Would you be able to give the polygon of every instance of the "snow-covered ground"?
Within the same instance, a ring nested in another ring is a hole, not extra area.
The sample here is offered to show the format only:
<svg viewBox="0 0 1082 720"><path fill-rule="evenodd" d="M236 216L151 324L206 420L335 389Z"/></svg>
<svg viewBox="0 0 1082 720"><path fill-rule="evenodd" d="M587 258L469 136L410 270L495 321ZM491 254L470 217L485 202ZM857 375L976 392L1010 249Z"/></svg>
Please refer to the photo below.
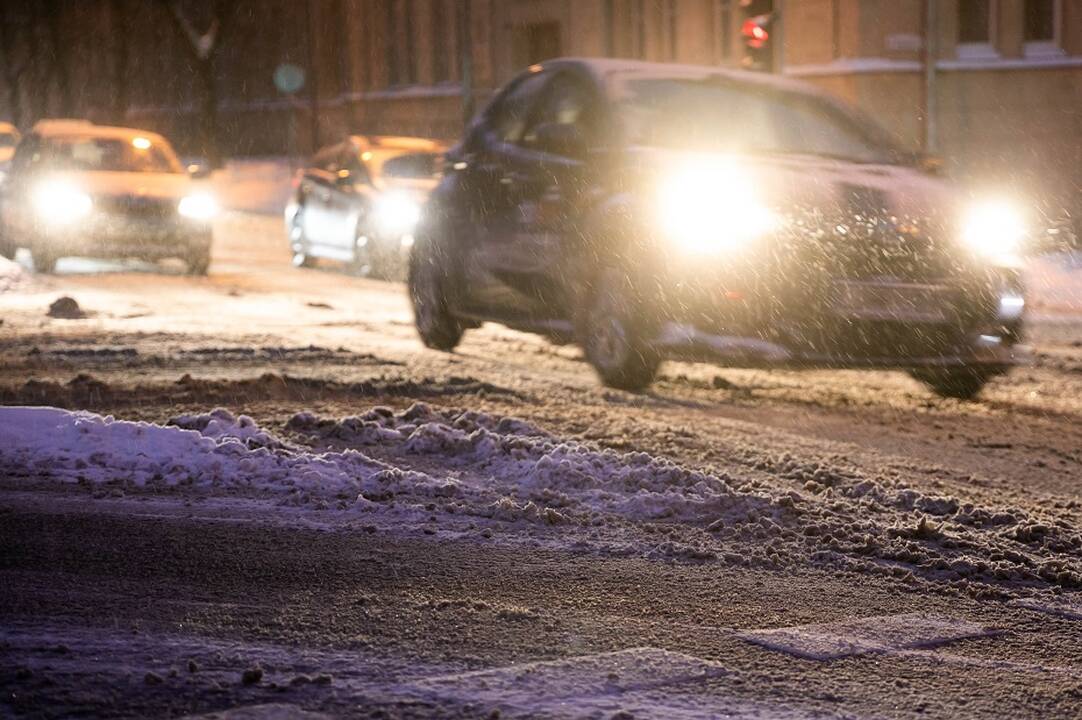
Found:
<svg viewBox="0 0 1082 720"><path fill-rule="evenodd" d="M385 527L457 537L485 528L514 543L531 542L564 550L589 549L621 555L739 563L751 567L778 569L806 564L958 585L979 593L989 588L1026 597L1034 590L1082 587L1082 556L1064 549L1082 547L1082 536L1067 509L975 504L947 493L928 494L892 472L869 473L840 458L831 466L741 447L742 473L710 473L640 451L623 452L553 436L525 421L474 411L441 411L418 402L401 412L378 406L356 416L328 420L304 411L289 418L283 438L223 409L174 417L165 426L46 407L0 407L0 474L10 479L49 480L141 493L186 491L209 497L246 494L275 501L273 505L328 510L337 523L347 524L359 516ZM660 539L656 533L660 525L669 529Z"/></svg>

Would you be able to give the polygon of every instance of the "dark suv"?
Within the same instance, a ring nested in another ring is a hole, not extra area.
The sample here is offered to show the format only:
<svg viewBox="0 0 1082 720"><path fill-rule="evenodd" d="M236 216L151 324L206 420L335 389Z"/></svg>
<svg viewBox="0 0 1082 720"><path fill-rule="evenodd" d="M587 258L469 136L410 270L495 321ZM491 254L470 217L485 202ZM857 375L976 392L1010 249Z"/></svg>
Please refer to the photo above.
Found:
<svg viewBox="0 0 1082 720"><path fill-rule="evenodd" d="M445 175L422 215L410 261L409 282L417 329L427 347L453 350L465 330L487 320L579 344L606 385L633 390L648 386L665 357L711 360L736 366L903 368L944 396L969 397L1020 359L1023 305L1017 256L1025 237L1025 218L1005 199L966 201L914 154L903 151L873 124L814 88L772 77L710 68L601 60L560 59L531 67L500 92L448 156Z"/></svg>

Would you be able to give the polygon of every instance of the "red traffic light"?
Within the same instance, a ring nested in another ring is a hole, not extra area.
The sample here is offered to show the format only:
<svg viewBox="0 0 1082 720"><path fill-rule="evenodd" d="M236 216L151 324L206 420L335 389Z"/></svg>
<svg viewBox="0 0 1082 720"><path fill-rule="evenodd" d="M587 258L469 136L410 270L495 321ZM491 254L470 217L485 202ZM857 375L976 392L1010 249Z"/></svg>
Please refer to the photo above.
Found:
<svg viewBox="0 0 1082 720"><path fill-rule="evenodd" d="M742 35L744 36L746 45L752 48L757 49L763 48L769 39L769 33L764 27L770 20L770 15L762 15L745 20L742 27Z"/></svg>

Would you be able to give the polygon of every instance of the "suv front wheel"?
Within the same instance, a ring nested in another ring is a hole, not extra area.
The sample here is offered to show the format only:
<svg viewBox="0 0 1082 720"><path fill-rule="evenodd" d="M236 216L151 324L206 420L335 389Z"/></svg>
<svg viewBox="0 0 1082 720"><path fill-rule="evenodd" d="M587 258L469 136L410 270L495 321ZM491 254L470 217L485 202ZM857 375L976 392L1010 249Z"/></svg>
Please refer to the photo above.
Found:
<svg viewBox="0 0 1082 720"><path fill-rule="evenodd" d="M579 325L580 342L586 357L604 384L610 387L635 392L643 390L653 382L661 360L660 356L652 345L651 329L654 325L648 321L649 311L628 275L607 267L598 276L590 289Z"/></svg>
<svg viewBox="0 0 1082 720"><path fill-rule="evenodd" d="M461 340L464 330L462 323L451 313L447 300L449 279L441 261L442 257L427 239L418 238L411 250L407 281L417 332L426 347L447 352L453 350Z"/></svg>

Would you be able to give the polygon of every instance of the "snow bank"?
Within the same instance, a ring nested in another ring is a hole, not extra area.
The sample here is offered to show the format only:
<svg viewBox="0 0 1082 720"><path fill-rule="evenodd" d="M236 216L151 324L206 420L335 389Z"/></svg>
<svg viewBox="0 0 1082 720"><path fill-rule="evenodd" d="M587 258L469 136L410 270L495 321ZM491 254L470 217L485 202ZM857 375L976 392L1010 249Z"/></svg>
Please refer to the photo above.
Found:
<svg viewBox="0 0 1082 720"><path fill-rule="evenodd" d="M0 293L6 292L17 289L27 282L27 275L19 264L0 256Z"/></svg>
<svg viewBox="0 0 1082 720"><path fill-rule="evenodd" d="M175 420L178 426L163 426L140 422L127 422L86 412L73 412L47 407L4 407L0 409L0 467L8 477L34 477L93 484L129 483L139 487L194 486L204 488L249 489L281 493L311 493L321 497L355 497L362 487L390 468L354 450L332 453L309 453L292 450L260 429L246 416L235 417L221 409L204 416L184 416Z"/></svg>
<svg viewBox="0 0 1082 720"><path fill-rule="evenodd" d="M910 486L901 475L888 469L874 475L848 465L844 458L810 461L792 454L770 455L753 446L729 449L739 475L711 472L641 452L622 452L571 439L555 437L522 420L417 403L400 412L381 406L336 421L301 412L288 421L280 438L247 418L222 410L173 418L167 426L120 421L87 413L45 408L0 408L0 475L10 479L52 479L64 482L131 484L151 490L190 486L204 492L254 492L286 497L288 503L362 513L387 527L484 529L516 528L518 538L569 548L589 547L650 557L724 561L766 569L808 564L946 583L968 593L1002 595L1010 588L1082 589L1082 534L1070 513L1052 508L984 507Z"/></svg>

